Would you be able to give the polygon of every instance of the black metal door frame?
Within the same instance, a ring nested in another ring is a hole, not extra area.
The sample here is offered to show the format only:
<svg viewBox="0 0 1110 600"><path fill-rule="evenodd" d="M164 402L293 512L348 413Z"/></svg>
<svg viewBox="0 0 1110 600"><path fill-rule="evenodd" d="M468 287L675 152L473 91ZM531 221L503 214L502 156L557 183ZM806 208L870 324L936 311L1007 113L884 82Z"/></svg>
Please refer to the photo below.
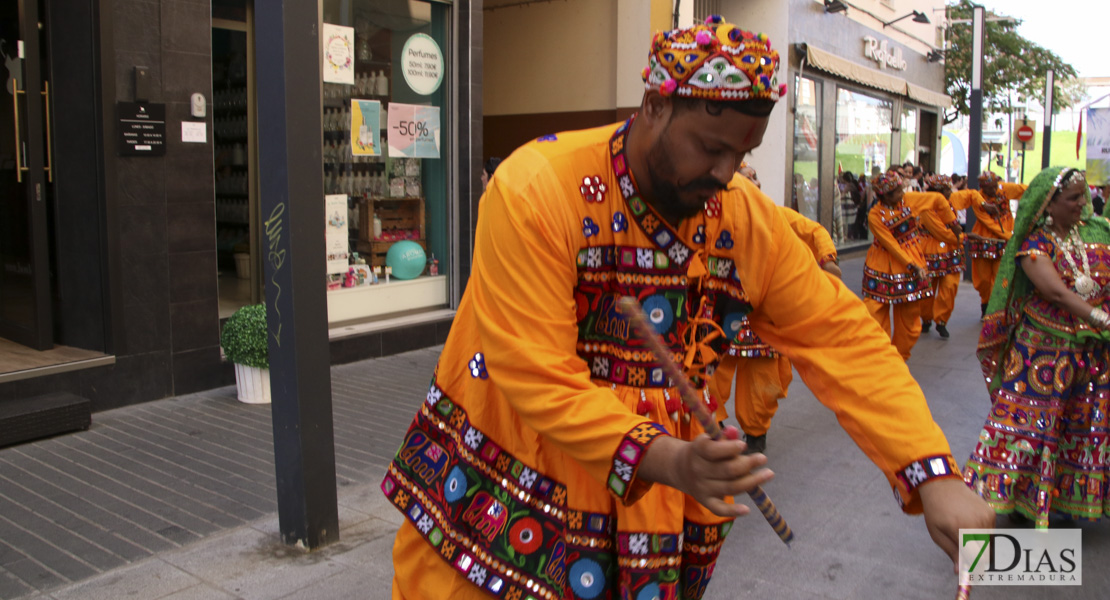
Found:
<svg viewBox="0 0 1110 600"><path fill-rule="evenodd" d="M41 50L44 32L38 0L18 0L19 51L23 58L16 63L22 70L22 88L18 79L12 79L13 115L2 117L13 119L15 134L14 172L5 175L16 179L16 193L26 204L27 218L25 223L12 222L3 224L4 230L17 231L22 227L27 234L30 275L31 315L26 323L4 318L4 311L0 309L0 336L42 351L53 347L53 327L51 306L48 222L49 183L52 179L49 155L49 85L44 76L46 69ZM4 265L0 268L19 267L23 265ZM3 201L20 202L18 197ZM0 292L0 303L7 296Z"/></svg>

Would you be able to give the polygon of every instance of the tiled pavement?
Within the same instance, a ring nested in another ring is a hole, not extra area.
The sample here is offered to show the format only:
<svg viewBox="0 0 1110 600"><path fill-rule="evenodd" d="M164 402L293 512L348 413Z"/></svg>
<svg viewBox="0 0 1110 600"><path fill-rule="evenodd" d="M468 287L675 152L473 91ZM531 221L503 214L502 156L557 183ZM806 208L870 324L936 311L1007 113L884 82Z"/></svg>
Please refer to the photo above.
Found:
<svg viewBox="0 0 1110 600"><path fill-rule="evenodd" d="M333 599L389 597L391 540L401 516L384 503L376 484L425 391L438 352L436 348L332 368L341 533L341 542L307 555L278 542L269 408L239 404L231 387L95 414L92 430L0 450L0 598L41 599ZM789 399L783 401L769 436L768 454L777 478L765 487L797 534L795 544L787 550L758 516L739 520L728 539L706 599L950 599L956 591L950 563L930 541L922 519L902 516L883 478L796 377ZM961 288L948 342L926 335L909 362L959 460L969 455L988 406L973 350L978 328L978 297L966 282ZM976 588L974 599L1106 598L1110 577L1101 567L1110 555L1107 524L1084 525L1084 586L1077 588ZM858 291L863 259L844 260L845 282Z"/></svg>
<svg viewBox="0 0 1110 600"><path fill-rule="evenodd" d="M276 531L276 499L270 407L238 403L231 387L94 414L91 430L0 450L0 598L17 598L104 574L155 555L174 554L212 536L249 525L260 528L259 540ZM332 368L332 379L337 477L342 497L364 497L368 484L377 483L423 397L440 348L434 348ZM345 524L362 523L368 503L358 500L362 513L346 513ZM351 532L341 529L344 544L350 544ZM161 597L144 591L138 598Z"/></svg>

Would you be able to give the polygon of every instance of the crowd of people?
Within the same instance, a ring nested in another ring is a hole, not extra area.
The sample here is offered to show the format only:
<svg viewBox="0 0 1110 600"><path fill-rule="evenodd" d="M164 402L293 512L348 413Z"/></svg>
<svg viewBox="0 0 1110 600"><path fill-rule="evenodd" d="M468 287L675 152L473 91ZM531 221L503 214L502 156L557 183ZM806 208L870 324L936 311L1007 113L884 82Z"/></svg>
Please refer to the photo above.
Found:
<svg viewBox="0 0 1110 600"><path fill-rule="evenodd" d="M487 170L470 277L426 396L381 484L384 494L406 516L394 544L394 598L702 598L733 520L752 511L732 497L755 492L773 476L763 452L771 419L795 371L886 478L903 512L923 514L933 541L956 562L959 529L994 527L996 513L1018 513L1045 527L1053 514L1099 519L1109 508L1106 498L1106 432L1110 386L1110 225L1092 213L1083 175L1071 169L1046 169L1025 191L1007 187L987 173L974 191L953 178L922 173L909 164L860 182L848 173L839 179L859 209L851 225L853 235L871 235L861 299L843 284L834 240L822 226L766 197L745 157L759 146L785 86L778 83L779 56L767 38L710 16L704 23L655 35L643 73L645 91L639 111L621 124L542 136ZM925 323L945 338L960 274L969 261L984 308L979 354L993 403L975 453L962 470L905 363ZM637 299L664 351L640 338L618 299ZM707 436L701 413L727 416L729 399L744 435ZM971 208L976 227L965 233L956 213ZM1007 200L1021 197L1016 222Z"/></svg>

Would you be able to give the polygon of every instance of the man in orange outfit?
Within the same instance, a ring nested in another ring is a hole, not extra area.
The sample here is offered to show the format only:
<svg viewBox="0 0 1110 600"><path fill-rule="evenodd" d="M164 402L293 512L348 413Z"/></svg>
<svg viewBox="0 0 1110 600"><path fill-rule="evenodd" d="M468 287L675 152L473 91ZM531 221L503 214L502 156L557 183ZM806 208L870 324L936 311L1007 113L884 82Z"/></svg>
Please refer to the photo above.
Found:
<svg viewBox="0 0 1110 600"><path fill-rule="evenodd" d="M922 251L930 278L933 296L921 300L922 333L927 333L935 320L938 335L943 339L949 339L949 334L946 325L954 309L954 302L959 286L960 278L965 266L963 247L962 230L956 222L944 223L943 216L937 210L928 210L922 213L922 224L928 235L923 240ZM926 191L940 193L947 200L953 193L951 180L947 175L925 175Z"/></svg>
<svg viewBox="0 0 1110 600"><path fill-rule="evenodd" d="M785 398L793 376L791 362L760 339L752 330L746 317L725 324L725 334L730 342L709 382L710 395L717 402L717 417L721 422L728 416L725 404L732 394L732 383L735 376L736 386L734 413L743 433L748 453L763 453L766 448L766 436L780 400ZM838 280L841 276L835 244L823 226L801 215L791 208L780 206L777 211L784 216L792 231L810 250L822 269ZM741 168L740 173L751 179Z"/></svg>
<svg viewBox="0 0 1110 600"><path fill-rule="evenodd" d="M921 300L932 296L932 288L921 247L920 215L935 210L944 225L955 222L956 218L947 201L937 193L905 192L901 177L894 169L871 178L872 187L879 200L871 210L868 217L874 241L866 256L863 283L864 304L883 330L890 335L892 343L904 360L908 360L921 331Z"/></svg>
<svg viewBox="0 0 1110 600"><path fill-rule="evenodd" d="M776 82L779 58L766 39L714 18L696 26L655 35L644 74L645 91L639 113L624 123L542 137L518 149L501 164L481 203L472 272L428 392L381 485L386 496L405 516L394 543L394 598L702 598L732 520L750 511L731 499L770 479L763 455L742 455L743 441L709 439L677 402L678 389L617 307L618 298L633 295L702 398L708 398L707 375L726 343L719 329L732 318L748 316L753 330L793 362L801 376L883 473L907 513L924 512L932 538L955 561L959 528L990 528L995 514L964 484L945 438L908 370L850 289L826 276L767 196L734 172L745 155L760 144L776 101L786 90Z"/></svg>
<svg viewBox="0 0 1110 600"><path fill-rule="evenodd" d="M1014 220L1009 201L1002 192L1001 179L997 174L987 171L979 176L979 193L968 194L976 219L969 238L969 252L971 259L972 281L980 296L981 302L981 316L984 315L998 271L1000 261L1005 244L1012 235Z"/></svg>

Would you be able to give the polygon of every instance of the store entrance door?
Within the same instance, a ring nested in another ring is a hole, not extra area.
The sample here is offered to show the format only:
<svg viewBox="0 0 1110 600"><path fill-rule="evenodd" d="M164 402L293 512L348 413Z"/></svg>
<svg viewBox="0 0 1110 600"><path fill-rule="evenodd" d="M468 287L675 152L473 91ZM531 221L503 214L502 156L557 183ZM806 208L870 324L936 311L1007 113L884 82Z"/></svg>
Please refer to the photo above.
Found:
<svg viewBox="0 0 1110 600"><path fill-rule="evenodd" d="M0 55L7 70L0 72L5 80L5 89L0 95L0 337L39 350L47 350L53 347L53 327L51 309L51 283L48 209L53 178L50 151L50 93L43 19L41 0L19 0L0 3Z"/></svg>

